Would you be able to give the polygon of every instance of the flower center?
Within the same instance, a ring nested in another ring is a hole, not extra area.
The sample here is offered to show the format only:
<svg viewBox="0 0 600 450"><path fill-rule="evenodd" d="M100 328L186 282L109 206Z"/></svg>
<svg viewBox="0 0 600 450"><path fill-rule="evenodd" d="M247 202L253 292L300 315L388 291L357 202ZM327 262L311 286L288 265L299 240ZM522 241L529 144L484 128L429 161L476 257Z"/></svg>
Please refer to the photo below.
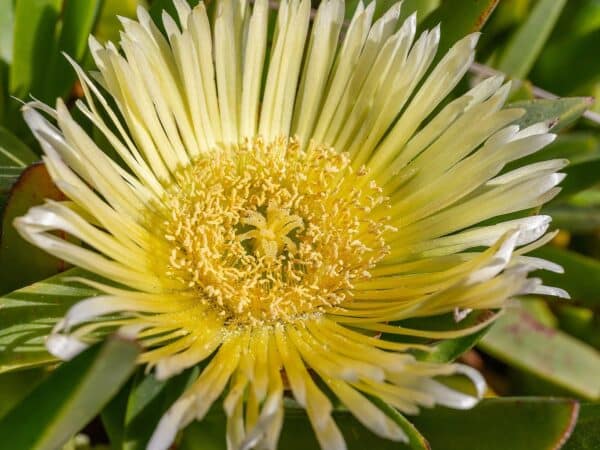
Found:
<svg viewBox="0 0 600 450"><path fill-rule="evenodd" d="M266 216L254 211L249 211L247 216L240 221L244 224L253 226L255 229L238 236L239 241L250 239L255 240L254 250L258 255L265 256L267 260L273 261L281 252L285 247L292 254L296 253L297 247L288 235L290 233L296 229L304 229L303 221L301 217L289 213L289 210L280 208L271 202L267 207Z"/></svg>
<svg viewBox="0 0 600 450"><path fill-rule="evenodd" d="M383 235L392 228L383 221L374 221L368 217L373 209L387 206L387 200L375 184L363 181L367 171L354 172L347 156L329 147L311 144L304 150L296 140L282 138L267 144L257 137L234 148L220 149L204 156L178 174L164 201L166 219L161 224L171 257L160 266L168 276L181 282L182 287L220 315L231 326L254 326L291 321L314 314L320 314L352 298L353 283L369 277L369 270L389 252Z"/></svg>

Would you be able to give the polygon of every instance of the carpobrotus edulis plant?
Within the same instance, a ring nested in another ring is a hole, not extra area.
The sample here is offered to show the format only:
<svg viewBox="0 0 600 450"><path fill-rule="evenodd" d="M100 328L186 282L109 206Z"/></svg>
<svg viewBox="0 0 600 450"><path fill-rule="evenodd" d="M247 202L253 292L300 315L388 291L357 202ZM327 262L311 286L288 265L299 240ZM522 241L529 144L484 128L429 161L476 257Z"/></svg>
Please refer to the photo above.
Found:
<svg viewBox="0 0 600 450"><path fill-rule="evenodd" d="M142 8L136 21L124 20L120 47L91 40L90 49L99 71L92 78L75 65L86 98L76 106L104 136L118 159L111 159L73 119L62 101L53 109L34 101L24 107L25 118L45 151L45 162L55 184L70 200L34 207L15 224L26 240L106 280L79 279L104 293L76 304L48 337L47 348L55 355L66 360L111 330L123 329L136 335L144 350L139 360L162 380L205 361L201 374L162 418L150 442L150 449L168 449L179 430L195 419L201 420L219 396L224 395L229 449L276 448L284 416L283 400L286 389L306 411L323 449L345 449L345 442L331 415L332 402L320 387L324 385L367 427L385 439L406 440L405 432L368 398L379 397L403 413L416 414L422 406L472 407L478 398L448 388L435 378L460 372L472 380L480 396L485 386L480 374L467 366L418 361L412 350L428 351L436 340L470 334L488 325L489 321L447 332L403 326L402 320L453 313L458 321L477 309L501 309L512 296L536 292L564 294L527 276L535 268L558 270L552 263L522 255L545 242L549 217L537 215L482 226L487 219L541 205L556 194L565 160L552 160L502 172L505 165L541 149L555 138L544 123L522 129L512 124L525 113L520 109L502 109L510 88L499 76L486 79L462 96L438 108L472 63L478 35L474 33L457 42L436 66L432 67L440 36L439 27L416 36L415 15L399 25L400 3L373 22L374 4L359 6L345 28L343 1L322 1L312 23L309 0L280 2L273 42L268 41L269 2L217 0L212 21L203 2L192 10L185 1L177 0L178 21L164 14L165 37ZM57 229L77 238L81 245L54 235Z"/></svg>

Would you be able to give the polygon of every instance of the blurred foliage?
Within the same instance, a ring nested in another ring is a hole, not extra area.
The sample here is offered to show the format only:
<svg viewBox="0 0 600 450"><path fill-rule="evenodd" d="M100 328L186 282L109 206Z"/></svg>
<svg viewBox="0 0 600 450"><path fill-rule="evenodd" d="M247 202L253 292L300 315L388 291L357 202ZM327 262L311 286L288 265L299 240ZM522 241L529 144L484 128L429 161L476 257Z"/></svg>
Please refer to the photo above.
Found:
<svg viewBox="0 0 600 450"><path fill-rule="evenodd" d="M574 401L530 397L532 398L486 399L470 410L464 411L438 407L433 410L424 410L417 416L410 418L431 447L419 446L419 442L408 445L379 438L367 430L350 414L344 411L334 413L335 420L346 438L349 450L361 450L372 448L379 450L423 450L432 449L455 450L538 450L555 448L556 443L568 436L574 424L578 405ZM227 450L222 437L224 433L224 413L216 411L204 420L189 426L181 444L181 450ZM319 448L304 411L293 407L288 408L279 447L286 450L303 450Z"/></svg>
<svg viewBox="0 0 600 450"><path fill-rule="evenodd" d="M427 440L437 450L526 449L561 448L572 450L600 448L600 144L600 103L591 98L600 94L600 0L405 0L402 17L417 9L420 30L442 22L442 50L464 34L482 29L477 59L479 63L460 86L461 90L497 69L514 80L509 102L527 109L526 121L551 120L560 134L554 144L527 159L529 163L548 158L569 158L562 194L541 210L554 217L554 227L561 230L549 247L536 253L563 266L566 274L539 273L546 283L568 290L573 300L537 298L521 300L494 325L470 337L442 342L427 359L446 362L467 351L461 360L481 370L492 388L489 395L526 396L486 400L473 410L460 412L436 408L408 421L391 410L386 411L411 435L411 448L427 448ZM10 226L12 218L46 198L60 198L38 161L41 151L25 126L19 110L22 102L32 97L51 103L60 96L70 105L80 94L73 72L60 52L66 52L86 68L93 68L86 47L90 31L102 42L119 40L119 16L133 17L138 5L149 7L154 18L159 18L163 8L173 12L170 0L0 0L0 209L3 213L0 234L0 392L0 432L10 433L22 448L52 448L65 444L64 450L102 449L108 435L114 448L143 449L157 420L195 374L192 370L163 383L140 371L127 382L137 350L133 344L109 339L52 372L55 361L44 349L44 337L72 303L95 292L66 282L78 268L45 280L65 267L22 241ZM191 425L182 436L181 449L223 449L223 419L217 410L203 423ZM312 448L316 445L304 413L291 406L282 439L282 448ZM409 448L380 441L361 427L346 411L338 411L337 418L349 440L349 448ZM62 406L67 398L84 406L85 415L76 416ZM586 401L579 412L574 400L554 400L534 395L557 395ZM90 426L103 433L79 434L88 421L101 413ZM377 15L394 3L389 0L378 1ZM348 0L348 17L359 1ZM28 398L40 411L29 414ZM44 430L47 441L38 440L38 430ZM25 432L15 424L28 420ZM110 371L101 362L111 361ZM571 97L555 101L555 95Z"/></svg>

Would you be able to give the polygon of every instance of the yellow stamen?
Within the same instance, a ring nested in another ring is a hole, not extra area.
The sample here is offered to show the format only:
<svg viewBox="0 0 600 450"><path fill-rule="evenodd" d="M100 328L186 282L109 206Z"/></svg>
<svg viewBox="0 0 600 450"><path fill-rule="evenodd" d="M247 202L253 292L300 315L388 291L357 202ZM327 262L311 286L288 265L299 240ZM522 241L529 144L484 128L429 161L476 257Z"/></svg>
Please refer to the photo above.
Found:
<svg viewBox="0 0 600 450"><path fill-rule="evenodd" d="M369 277L369 270L389 252L383 236L390 228L384 221L376 222L369 218L370 211L387 206L387 201L376 184L359 182L366 174L365 169L354 173L348 157L329 147L311 143L304 151L297 140L279 138L269 144L257 137L240 145L205 155L179 173L164 199L166 220L153 226L160 228L171 247L167 266L157 258L156 268L181 283L181 289L192 291L199 301L219 314L227 324L235 328L293 321L298 318L320 313L349 299L355 282Z"/></svg>

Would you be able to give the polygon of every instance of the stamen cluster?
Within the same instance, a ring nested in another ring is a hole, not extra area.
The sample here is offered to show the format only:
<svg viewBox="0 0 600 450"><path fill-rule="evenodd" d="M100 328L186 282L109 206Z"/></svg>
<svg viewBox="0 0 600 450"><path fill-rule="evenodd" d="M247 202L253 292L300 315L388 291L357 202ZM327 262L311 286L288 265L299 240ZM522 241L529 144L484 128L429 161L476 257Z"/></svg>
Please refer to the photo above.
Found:
<svg viewBox="0 0 600 450"><path fill-rule="evenodd" d="M280 138L268 144L256 137L233 148L222 149L203 156L178 174L165 200L167 218L161 225L165 237L172 245L166 272L171 277L180 281L183 289L193 291L199 301L209 305L232 326L253 326L286 322L308 315L322 313L350 298L354 282L369 278L369 270L390 251L383 235L392 228L385 224L386 218L376 222L368 217L373 209L387 206L387 200L376 185L365 180L366 170L354 171L347 156L329 147L312 143L304 150L297 140Z"/></svg>

